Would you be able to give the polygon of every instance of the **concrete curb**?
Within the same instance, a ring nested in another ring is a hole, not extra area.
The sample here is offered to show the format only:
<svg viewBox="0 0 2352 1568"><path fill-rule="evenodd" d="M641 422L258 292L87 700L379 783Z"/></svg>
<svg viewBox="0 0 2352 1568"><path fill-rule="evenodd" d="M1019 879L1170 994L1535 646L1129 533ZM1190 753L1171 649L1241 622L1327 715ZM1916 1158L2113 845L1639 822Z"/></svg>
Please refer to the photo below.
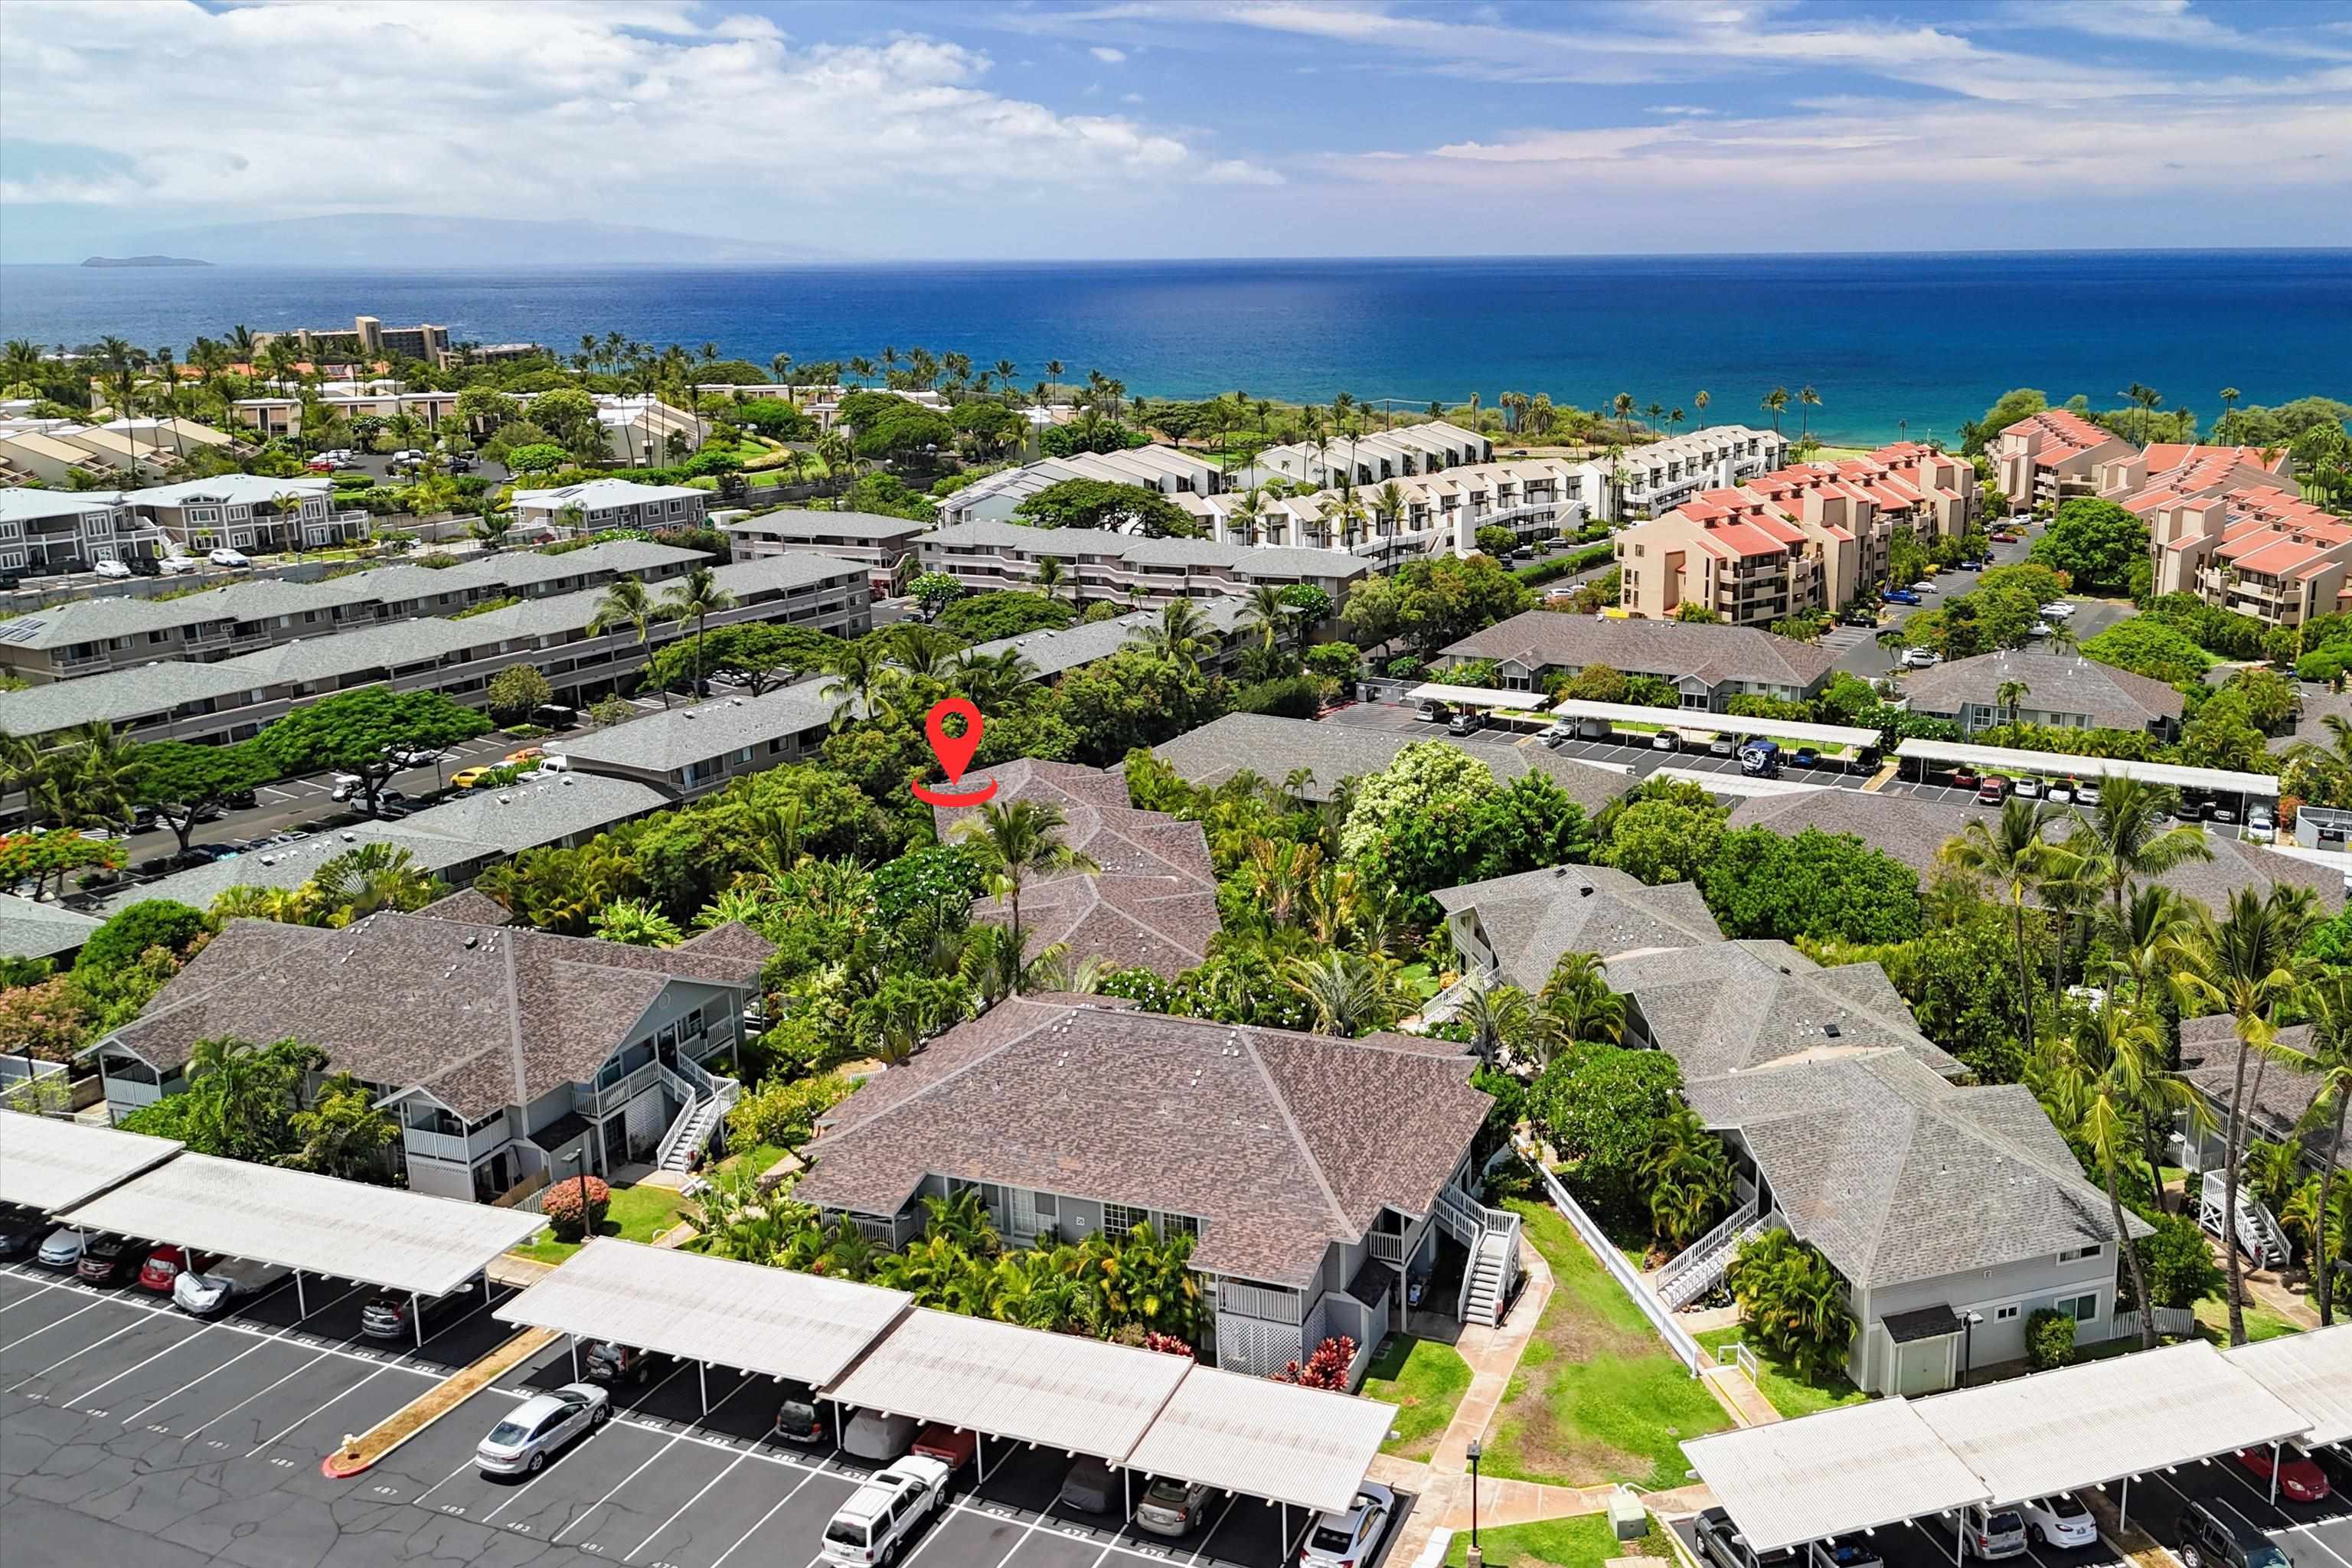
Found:
<svg viewBox="0 0 2352 1568"><path fill-rule="evenodd" d="M347 1437L342 1445L321 1459L321 1473L331 1479L346 1479L364 1472L515 1367L559 1338L553 1330L531 1329L517 1334L473 1363L457 1372L363 1434Z"/></svg>

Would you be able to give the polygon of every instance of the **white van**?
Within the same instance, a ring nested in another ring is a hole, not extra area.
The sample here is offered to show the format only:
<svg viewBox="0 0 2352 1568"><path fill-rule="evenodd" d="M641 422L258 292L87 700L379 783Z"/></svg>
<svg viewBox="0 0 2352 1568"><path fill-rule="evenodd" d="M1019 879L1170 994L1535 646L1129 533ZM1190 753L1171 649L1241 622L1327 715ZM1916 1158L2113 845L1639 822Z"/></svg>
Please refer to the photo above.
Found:
<svg viewBox="0 0 2352 1568"><path fill-rule="evenodd" d="M909 1456L888 1466L869 1478L836 1511L824 1530L819 1561L859 1568L895 1562L908 1538L941 1506L950 1471L943 1461L924 1456Z"/></svg>

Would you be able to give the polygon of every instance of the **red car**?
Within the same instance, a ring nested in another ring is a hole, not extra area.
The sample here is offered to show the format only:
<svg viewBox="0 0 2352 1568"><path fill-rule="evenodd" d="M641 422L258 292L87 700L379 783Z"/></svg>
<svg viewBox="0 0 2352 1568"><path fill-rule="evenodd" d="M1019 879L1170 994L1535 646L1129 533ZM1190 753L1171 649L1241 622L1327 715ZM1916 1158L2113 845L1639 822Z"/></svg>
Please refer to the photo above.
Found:
<svg viewBox="0 0 2352 1568"><path fill-rule="evenodd" d="M1978 782L1978 776L1971 768L1960 767L1953 770L1950 782L1953 787L1963 788L1973 788Z"/></svg>
<svg viewBox="0 0 2352 1568"><path fill-rule="evenodd" d="M2331 1486L2323 1469L2307 1455L2283 1449L2279 1454L2277 1486L2280 1495L2298 1502L2317 1502L2325 1500L2331 1495ZM2271 1481L2273 1451L2267 1447L2241 1449L2235 1455L2236 1461L2251 1474L2266 1484Z"/></svg>
<svg viewBox="0 0 2352 1568"><path fill-rule="evenodd" d="M184 1270L192 1269L200 1273L210 1268L216 1259L210 1255L199 1253L191 1255L183 1247L163 1244L152 1249L136 1277L140 1288L166 1296L173 1292L177 1277Z"/></svg>

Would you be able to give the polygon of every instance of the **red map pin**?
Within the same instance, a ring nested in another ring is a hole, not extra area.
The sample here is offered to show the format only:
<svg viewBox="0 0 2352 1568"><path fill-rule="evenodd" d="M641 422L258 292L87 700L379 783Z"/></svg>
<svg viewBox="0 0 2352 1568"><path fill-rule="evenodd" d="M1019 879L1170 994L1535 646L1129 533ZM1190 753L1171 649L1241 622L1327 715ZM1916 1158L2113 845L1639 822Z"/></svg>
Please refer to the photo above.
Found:
<svg viewBox="0 0 2352 1568"><path fill-rule="evenodd" d="M925 731L928 743L952 784L961 781L980 744L984 725L982 715L969 700L952 696L935 704L926 714ZM912 795L929 805L952 807L976 805L993 797L997 785L992 779L984 786L970 792L935 791L918 782L909 784ZM944 721L950 715L958 715L965 721L961 735L947 734Z"/></svg>

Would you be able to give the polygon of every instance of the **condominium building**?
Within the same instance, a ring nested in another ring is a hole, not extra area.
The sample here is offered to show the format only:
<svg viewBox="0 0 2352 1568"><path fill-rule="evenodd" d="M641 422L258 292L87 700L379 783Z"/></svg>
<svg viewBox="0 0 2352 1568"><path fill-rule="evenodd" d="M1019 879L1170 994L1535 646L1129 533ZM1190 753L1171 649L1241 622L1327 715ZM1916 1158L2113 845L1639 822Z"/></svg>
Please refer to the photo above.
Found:
<svg viewBox="0 0 2352 1568"><path fill-rule="evenodd" d="M592 534L614 528L698 528L704 523L704 504L709 492L688 486L648 485L616 478L601 478L559 488L514 491L512 498L513 515L520 527L546 529L559 535L573 533Z"/></svg>
<svg viewBox="0 0 2352 1568"><path fill-rule="evenodd" d="M121 724L138 740L245 740L302 702L356 687L378 685L398 691L432 690L463 702L478 701L490 679L505 668L530 664L548 679L559 700L576 705L631 684L653 653L677 638L695 636L696 623L658 618L641 642L635 626L592 632L604 593L593 589L519 602L468 616L428 616L347 627L325 626L320 634L271 644L209 665L170 659L0 694L0 735L41 735L95 720ZM782 622L853 638L871 629L870 600L862 567L815 555L788 555L719 567L716 575L734 604L706 617L710 627L751 622Z"/></svg>
<svg viewBox="0 0 2352 1568"><path fill-rule="evenodd" d="M2094 493L2145 515L2154 505L2173 499L2200 499L2250 488L2289 487L2296 473L2293 456L2284 447L2158 443L2139 451L2103 460L2094 469Z"/></svg>
<svg viewBox="0 0 2352 1568"><path fill-rule="evenodd" d="M1658 678L1679 689L1684 708L1724 711L1732 696L1757 695L1800 701L1818 694L1836 665L1834 652L1749 628L1574 615L1538 609L1520 614L1442 649L1448 665L1492 658L1498 668L1491 685L1503 689L1540 690L1553 679L1595 666Z"/></svg>
<svg viewBox="0 0 2352 1568"><path fill-rule="evenodd" d="M867 564L877 596L891 596L904 591L914 568L916 542L929 525L918 521L873 513L784 508L751 516L719 513L719 527L730 538L731 557L738 562L795 550L808 550Z"/></svg>
<svg viewBox="0 0 2352 1568"><path fill-rule="evenodd" d="M1886 576L1895 536L1960 537L1974 524L1977 504L1973 470L1965 460L1904 442L1852 460L1780 467L1735 487L1706 489L1659 517L1622 531L1617 542L1624 608L1652 619L1672 616L1683 603L1697 603L1738 625L1765 625L1796 612L1835 608L1868 593Z"/></svg>
<svg viewBox="0 0 2352 1568"><path fill-rule="evenodd" d="M1440 420L1390 429L1266 447L1234 477L1236 486L1248 487L1283 480L1325 488L1372 486L1395 479L1429 474L1470 463L1491 461L1493 444L1485 437Z"/></svg>
<svg viewBox="0 0 2352 1568"><path fill-rule="evenodd" d="M60 427L51 421L10 421L7 427L0 427L0 468L5 468L10 485L36 484L51 485L68 483L76 474L89 479L118 481L121 477L106 458L85 446L65 439L55 431Z"/></svg>
<svg viewBox="0 0 2352 1568"><path fill-rule="evenodd" d="M110 595L48 605L0 623L0 670L36 684L139 668L163 658L210 664L283 643L424 616L457 616L480 604L503 600L547 598L599 588L625 574L654 584L679 575L705 558L698 552L637 540L621 539L552 556L521 551L488 555L440 570L399 563L307 584L263 577L166 599ZM104 521L84 512L80 526L95 530ZM116 528L144 526L133 515Z"/></svg>
<svg viewBox="0 0 2352 1568"><path fill-rule="evenodd" d="M215 548L268 552L357 542L371 537L370 515L361 510L335 510L331 481L318 478L286 479L233 473L127 492L125 500L187 552L201 554Z"/></svg>
<svg viewBox="0 0 2352 1568"><path fill-rule="evenodd" d="M1109 453L1076 453L1065 458L1051 458L987 475L939 502L936 520L944 524L1009 521L1027 499L1057 483L1082 479L1145 488L1171 497L1206 497L1218 493L1223 482L1217 464L1168 447L1150 446Z"/></svg>
<svg viewBox="0 0 2352 1568"><path fill-rule="evenodd" d="M1583 465L1595 479L1596 516L1613 523L1639 516L1654 516L1706 489L1732 486L1785 465L1790 444L1778 432L1730 425L1704 427Z"/></svg>
<svg viewBox="0 0 2352 1568"><path fill-rule="evenodd" d="M1302 496L1279 496L1255 489L1202 497L1177 497L1177 504L1199 520L1209 537L1223 544L1349 552L1386 568L1428 554L1472 554L1480 529L1506 527L1522 545L1580 526L1591 515L1600 484L1588 467L1549 458L1517 462L1469 464L1426 475L1385 480L1371 489L1327 489Z"/></svg>
<svg viewBox="0 0 2352 1568"><path fill-rule="evenodd" d="M322 389L314 398L320 406L354 420L368 417L390 420L405 416L418 420L430 429L454 416L459 394L453 391L403 391L385 389L339 390ZM266 437L292 437L300 435L303 399L280 396L257 396L238 400L230 406L238 421Z"/></svg>
<svg viewBox="0 0 2352 1568"><path fill-rule="evenodd" d="M1912 712L1951 721L1969 734L2010 721L2012 711L2019 721L2048 727L2127 730L2170 740L2178 734L2185 707L2179 692L2168 683L2080 657L2007 650L1945 662L1914 675L1906 682L1905 694Z"/></svg>
<svg viewBox="0 0 2352 1568"><path fill-rule="evenodd" d="M2344 607L2347 568L2352 568L2352 521L2305 501L2288 489L2267 485L2196 498L2169 497L2134 509L2148 519L2151 531L2152 585L2156 594L2191 592L2211 605L2277 626L2293 626Z"/></svg>
<svg viewBox="0 0 2352 1568"><path fill-rule="evenodd" d="M2014 509L2021 510L2098 493L2095 471L2101 463L2133 457L2137 450L2131 443L2082 416L2062 409L2045 409L2002 428L1992 450L1998 483Z"/></svg>
<svg viewBox="0 0 2352 1568"><path fill-rule="evenodd" d="M695 414L674 406L651 395L622 395L597 394L594 398L606 460L635 467L659 467L698 450L709 435L709 424Z"/></svg>
<svg viewBox="0 0 2352 1568"><path fill-rule="evenodd" d="M1196 539L1152 539L1105 531L1037 528L996 521L972 521L933 530L917 542L920 568L954 575L969 592L1010 588L1035 590L1039 564L1049 556L1064 563L1065 581L1078 597L1156 605L1176 598L1243 595L1256 584L1311 584L1342 603L1350 585L1371 570L1371 563L1335 550L1236 547Z"/></svg>
<svg viewBox="0 0 2352 1568"><path fill-rule="evenodd" d="M139 517L119 496L96 492L61 492L28 488L0 489L0 573L38 573L70 569L78 563L159 552L163 541L160 531ZM0 660L5 660L14 623L0 623Z"/></svg>
<svg viewBox="0 0 2352 1568"><path fill-rule="evenodd" d="M428 324L386 328L376 316L360 315L350 329L299 329L255 334L257 352L281 339L291 339L306 357L316 359L346 356L373 361L394 354L439 366L452 362L448 330L443 326Z"/></svg>

